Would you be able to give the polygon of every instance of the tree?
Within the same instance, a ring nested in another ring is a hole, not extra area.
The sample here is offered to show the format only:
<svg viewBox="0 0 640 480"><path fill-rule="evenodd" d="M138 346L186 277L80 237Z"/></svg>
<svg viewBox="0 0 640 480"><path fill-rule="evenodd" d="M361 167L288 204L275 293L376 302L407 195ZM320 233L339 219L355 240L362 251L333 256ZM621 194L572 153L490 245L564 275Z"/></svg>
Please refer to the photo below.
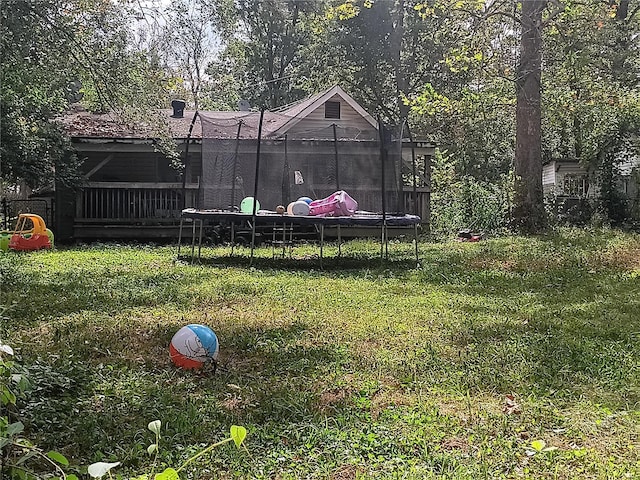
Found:
<svg viewBox="0 0 640 480"><path fill-rule="evenodd" d="M15 184L24 182L32 188L47 185L52 179L56 167L61 178L71 181L75 161L59 129L48 121L54 115L63 110L71 94L78 92L74 82L76 72L65 59L67 49L64 41L51 27L52 17L59 12L55 2L38 2L4 1L0 7L2 21L0 26L3 55L0 66L2 78L0 105L0 150L2 161L2 177L7 182Z"/></svg>
<svg viewBox="0 0 640 480"><path fill-rule="evenodd" d="M305 82L304 74L299 65L311 60L303 57L303 50L310 42L314 35L312 25L316 18L324 13L324 2L308 0L240 0L230 9L224 0L217 0L216 5L217 16L224 47L221 57L209 66L208 73L212 75L223 75L237 85L238 96L247 99L251 104L272 108L278 107L306 96L308 92L299 87ZM236 68L233 72L228 69L230 65Z"/></svg>
<svg viewBox="0 0 640 480"><path fill-rule="evenodd" d="M121 3L108 0L40 0L36 1L4 0L0 8L2 22L0 27L3 56L0 65L2 80L0 101L2 176L9 183L24 183L33 188L51 185L54 179L58 183L72 185L77 183L79 162L61 128L52 120L66 110L70 104L81 99L89 109L100 111L116 111L126 120L147 119L165 100L164 95L169 85L165 73L152 64L144 53L130 49L130 13L125 2Z"/></svg>
<svg viewBox="0 0 640 480"><path fill-rule="evenodd" d="M632 138L640 129L640 45L637 39L637 32L640 27L639 9L630 10L624 2L603 2L593 3L571 2L567 0L563 11L544 33L548 46L544 66L546 82L543 101L543 155L550 159L570 159L581 162L589 171L591 185L600 185L599 192L604 215L617 224L625 217L625 203L616 185L618 164L631 155L638 155L638 148Z"/></svg>
<svg viewBox="0 0 640 480"><path fill-rule="evenodd" d="M545 222L544 202L542 184L541 119L542 33L542 14L547 4L547 0L522 0L520 57L516 82L516 132L514 206L512 214L514 226L528 233L536 232L544 226Z"/></svg>
<svg viewBox="0 0 640 480"><path fill-rule="evenodd" d="M195 110L199 110L202 97L202 91L206 86L208 79L205 70L216 54L215 35L215 8L205 2L194 0L176 0L168 6L149 4L139 6L140 24L139 35L146 40L140 45L145 52L153 58L157 58L159 64L177 84L181 84L189 102Z"/></svg>

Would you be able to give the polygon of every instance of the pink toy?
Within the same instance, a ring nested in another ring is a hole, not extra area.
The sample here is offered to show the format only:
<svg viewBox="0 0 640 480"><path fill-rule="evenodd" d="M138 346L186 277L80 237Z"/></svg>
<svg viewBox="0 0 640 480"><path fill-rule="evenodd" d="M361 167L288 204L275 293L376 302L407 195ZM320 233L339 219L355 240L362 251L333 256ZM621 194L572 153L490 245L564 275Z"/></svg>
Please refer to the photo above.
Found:
<svg viewBox="0 0 640 480"><path fill-rule="evenodd" d="M313 201L309 204L310 210L309 215L320 216L350 216L354 214L358 208L358 203L344 191L340 190L323 199Z"/></svg>

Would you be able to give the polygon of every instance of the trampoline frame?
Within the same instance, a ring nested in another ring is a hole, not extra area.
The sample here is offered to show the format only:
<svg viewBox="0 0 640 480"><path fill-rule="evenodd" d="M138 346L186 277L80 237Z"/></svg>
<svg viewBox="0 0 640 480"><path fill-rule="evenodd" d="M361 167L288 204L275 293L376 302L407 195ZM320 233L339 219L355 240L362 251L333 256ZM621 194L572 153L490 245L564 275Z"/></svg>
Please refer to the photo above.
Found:
<svg viewBox="0 0 640 480"><path fill-rule="evenodd" d="M324 226L358 226L381 227L381 261L388 257L388 226L413 226L416 267L419 263L418 234L418 225L421 220L417 215L365 214L351 216L331 217L283 215L276 213L262 213L248 214L231 211L186 209L182 211L180 223L177 254L180 255L182 246L183 231L185 219L190 219L192 223L191 262L196 258L200 261L204 226L205 221L210 221L214 223L228 222L231 226L231 257L234 253L235 241L235 226L245 223L250 223L252 234L250 266L253 262L255 246L255 229L258 224L285 228L289 225L314 225L320 230L320 263L322 267L324 255ZM196 238L197 236L197 256L195 254ZM339 247L339 257L341 252ZM195 224L199 223L199 227Z"/></svg>

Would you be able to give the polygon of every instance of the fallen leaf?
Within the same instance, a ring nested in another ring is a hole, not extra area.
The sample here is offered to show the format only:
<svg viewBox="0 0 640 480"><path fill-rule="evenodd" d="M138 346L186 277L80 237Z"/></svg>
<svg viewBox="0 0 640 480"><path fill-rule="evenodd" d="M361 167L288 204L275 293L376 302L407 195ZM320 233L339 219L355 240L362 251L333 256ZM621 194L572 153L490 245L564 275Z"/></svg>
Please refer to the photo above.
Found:
<svg viewBox="0 0 640 480"><path fill-rule="evenodd" d="M505 398L505 402L503 408L503 413L508 415L513 414L521 414L521 409L520 405L516 401L514 395L508 394Z"/></svg>

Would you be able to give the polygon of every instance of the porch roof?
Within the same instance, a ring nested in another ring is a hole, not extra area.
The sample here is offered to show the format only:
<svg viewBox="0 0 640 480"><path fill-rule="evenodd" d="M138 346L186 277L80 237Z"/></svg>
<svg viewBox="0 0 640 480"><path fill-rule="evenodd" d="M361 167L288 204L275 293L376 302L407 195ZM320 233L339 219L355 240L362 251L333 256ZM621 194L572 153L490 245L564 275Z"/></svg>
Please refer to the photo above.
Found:
<svg viewBox="0 0 640 480"><path fill-rule="evenodd" d="M193 117L194 111L185 111L183 118L171 118L172 110L160 110L149 116L149 122L128 122L120 116L114 113L107 113L101 114L84 111L72 111L56 119L71 137L80 138L115 138L144 139L155 138L166 135L179 139L187 138L191 121ZM202 138L202 131L199 119L194 124L191 138Z"/></svg>

